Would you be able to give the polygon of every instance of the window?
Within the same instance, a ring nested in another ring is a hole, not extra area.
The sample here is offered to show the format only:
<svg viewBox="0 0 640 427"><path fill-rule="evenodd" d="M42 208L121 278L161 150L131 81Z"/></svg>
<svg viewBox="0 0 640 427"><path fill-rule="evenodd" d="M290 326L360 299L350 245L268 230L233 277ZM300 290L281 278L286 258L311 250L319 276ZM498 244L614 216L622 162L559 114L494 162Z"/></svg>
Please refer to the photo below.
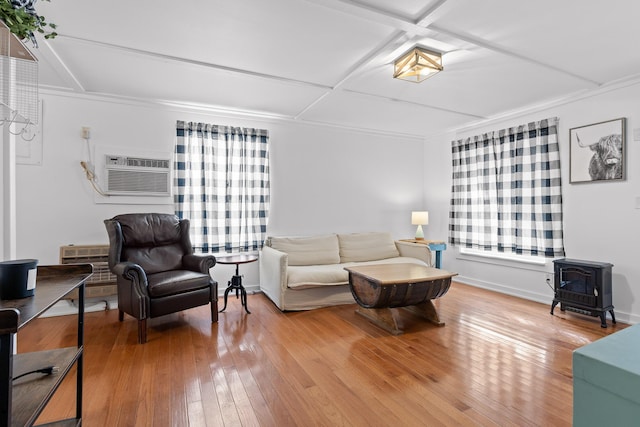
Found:
<svg viewBox="0 0 640 427"><path fill-rule="evenodd" d="M270 196L268 130L252 129L178 121L175 151L174 201L176 214L181 218L189 218L191 225L190 234L195 251L206 253L231 252L245 252L261 249L265 236L269 210Z"/></svg>
<svg viewBox="0 0 640 427"><path fill-rule="evenodd" d="M563 256L562 204L559 149L557 138L558 118L553 118L452 142L453 175L449 233L449 242L454 245L494 252L551 257Z"/></svg>

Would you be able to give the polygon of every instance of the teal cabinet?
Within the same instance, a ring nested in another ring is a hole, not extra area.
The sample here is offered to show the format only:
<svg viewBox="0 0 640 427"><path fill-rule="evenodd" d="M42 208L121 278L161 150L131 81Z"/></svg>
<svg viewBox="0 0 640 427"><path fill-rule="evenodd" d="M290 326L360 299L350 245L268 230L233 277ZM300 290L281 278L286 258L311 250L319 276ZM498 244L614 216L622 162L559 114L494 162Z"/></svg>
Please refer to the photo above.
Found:
<svg viewBox="0 0 640 427"><path fill-rule="evenodd" d="M640 324L622 330L575 350L573 354L573 427L604 426L640 426Z"/></svg>

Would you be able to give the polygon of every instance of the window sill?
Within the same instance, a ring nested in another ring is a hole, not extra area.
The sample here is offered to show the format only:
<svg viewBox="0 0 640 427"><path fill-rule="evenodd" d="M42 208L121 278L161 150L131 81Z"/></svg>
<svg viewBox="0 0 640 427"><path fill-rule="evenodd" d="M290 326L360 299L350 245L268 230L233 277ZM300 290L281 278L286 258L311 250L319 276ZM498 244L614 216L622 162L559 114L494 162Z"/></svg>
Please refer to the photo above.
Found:
<svg viewBox="0 0 640 427"><path fill-rule="evenodd" d="M540 265L546 265L546 259L541 257L528 256L524 255L514 255L503 253L501 253L464 248L460 248L460 255L466 255L485 258L505 260L513 262Z"/></svg>
<svg viewBox="0 0 640 427"><path fill-rule="evenodd" d="M485 251L476 250L465 248L460 248L457 258L463 260L511 267L520 269L524 268L537 271L545 271L551 260L543 257L521 256Z"/></svg>

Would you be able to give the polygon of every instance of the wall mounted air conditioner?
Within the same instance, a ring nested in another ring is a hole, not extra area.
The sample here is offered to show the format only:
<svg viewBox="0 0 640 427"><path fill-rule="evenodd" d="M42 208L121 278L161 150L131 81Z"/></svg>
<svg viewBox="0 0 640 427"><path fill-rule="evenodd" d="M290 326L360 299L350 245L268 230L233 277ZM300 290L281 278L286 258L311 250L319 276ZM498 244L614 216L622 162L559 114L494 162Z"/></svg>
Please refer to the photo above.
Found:
<svg viewBox="0 0 640 427"><path fill-rule="evenodd" d="M115 155L105 155L106 188L105 193L111 195L159 196L170 196L170 167L171 159L160 159Z"/></svg>

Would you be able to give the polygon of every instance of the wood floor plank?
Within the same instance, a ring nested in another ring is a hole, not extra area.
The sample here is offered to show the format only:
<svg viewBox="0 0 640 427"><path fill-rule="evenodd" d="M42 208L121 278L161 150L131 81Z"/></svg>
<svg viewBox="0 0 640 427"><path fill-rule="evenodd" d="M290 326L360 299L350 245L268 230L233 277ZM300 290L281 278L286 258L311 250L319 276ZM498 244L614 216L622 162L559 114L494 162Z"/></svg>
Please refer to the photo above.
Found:
<svg viewBox="0 0 640 427"><path fill-rule="evenodd" d="M277 425L271 413L259 386L260 380L255 377L261 374L260 366L263 354L259 343L255 338L252 332L247 329L247 316L243 312L225 313L225 324L233 323L233 318L240 320L236 325L231 335L237 338L242 337L243 345L234 345L237 343L227 341L228 334L222 334L230 350L238 376L238 385L237 390L234 394L234 399L243 425Z"/></svg>
<svg viewBox="0 0 640 427"><path fill-rule="evenodd" d="M217 325L213 325L213 330L204 330L193 343L194 349L194 356L196 363L194 376L197 378L199 390L199 402L193 403L199 403L202 409L203 422L201 424L189 423L193 425L218 426L223 424L222 414L217 397L213 375L217 368L218 360L219 359L217 341ZM189 413L191 421L191 410Z"/></svg>
<svg viewBox="0 0 640 427"><path fill-rule="evenodd" d="M406 426L572 426L572 351L627 326L621 323L601 329L599 319L559 310L550 316L549 306L453 282L450 291L435 303L445 327L438 327L405 310L398 310L396 316L405 333L395 337L355 313L357 306L353 304L308 311L282 313L262 294L249 295L248 302L252 314L245 313L238 300L232 298L217 324L211 324L209 307L200 307L149 321L148 343L137 345L137 321L127 316L119 323L116 310L89 313L85 315L84 425L89 426ZM36 319L19 333L18 353L75 344L75 316ZM75 382L66 380L38 421L45 422L74 414Z"/></svg>

